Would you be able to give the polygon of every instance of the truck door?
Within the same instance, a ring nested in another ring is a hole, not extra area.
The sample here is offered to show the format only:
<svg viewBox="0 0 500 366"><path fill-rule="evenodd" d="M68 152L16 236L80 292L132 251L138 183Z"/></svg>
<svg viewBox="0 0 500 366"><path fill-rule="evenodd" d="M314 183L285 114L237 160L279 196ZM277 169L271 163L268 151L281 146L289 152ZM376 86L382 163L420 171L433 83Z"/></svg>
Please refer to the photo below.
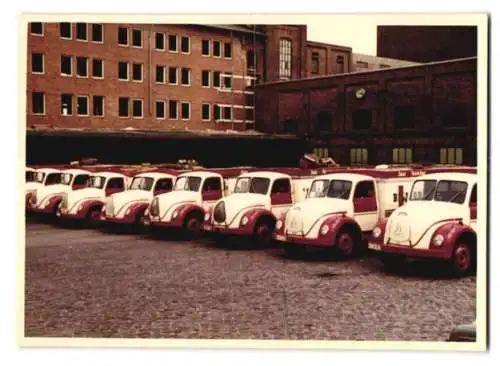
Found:
<svg viewBox="0 0 500 366"><path fill-rule="evenodd" d="M202 201L216 201L222 198L223 193L222 192L222 183L220 178L216 177L212 177L205 179L202 189Z"/></svg>
<svg viewBox="0 0 500 366"><path fill-rule="evenodd" d="M469 203L470 218L471 222L473 220L477 220L477 184L475 184L472 189L471 195Z"/></svg>
<svg viewBox="0 0 500 366"><path fill-rule="evenodd" d="M373 230L378 220L378 210L376 193L375 189L375 185L373 181L361 181L357 183L353 198L354 214L354 218L362 230L363 231L368 231Z"/></svg>
<svg viewBox="0 0 500 366"><path fill-rule="evenodd" d="M123 178L112 178L108 180L105 190L105 196L109 196L115 193L124 191L125 189L125 183Z"/></svg>
<svg viewBox="0 0 500 366"><path fill-rule="evenodd" d="M153 192L154 196L172 191L173 183L171 178L160 178L156 183Z"/></svg>
<svg viewBox="0 0 500 366"><path fill-rule="evenodd" d="M76 175L73 181L72 188L72 190L76 190L81 189L86 187L89 176L88 174L78 174L80 175Z"/></svg>
<svg viewBox="0 0 500 366"><path fill-rule="evenodd" d="M290 179L286 178L275 179L271 191L271 209L274 215L281 215L282 212L287 210L291 206L293 202L292 198L291 185Z"/></svg>

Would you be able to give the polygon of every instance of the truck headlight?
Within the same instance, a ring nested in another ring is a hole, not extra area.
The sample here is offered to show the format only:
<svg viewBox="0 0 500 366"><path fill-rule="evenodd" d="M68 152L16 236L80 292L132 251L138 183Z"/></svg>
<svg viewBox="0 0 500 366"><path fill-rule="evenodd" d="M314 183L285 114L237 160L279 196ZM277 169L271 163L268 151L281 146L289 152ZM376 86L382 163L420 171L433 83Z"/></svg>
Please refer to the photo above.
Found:
<svg viewBox="0 0 500 366"><path fill-rule="evenodd" d="M243 218L241 220L241 226L245 226L248 222L249 221L247 216L243 216Z"/></svg>
<svg viewBox="0 0 500 366"><path fill-rule="evenodd" d="M276 229L279 230L281 229L283 225L283 221L282 220L278 220L276 223Z"/></svg>
<svg viewBox="0 0 500 366"><path fill-rule="evenodd" d="M176 210L175 210L172 215L172 219L176 219L178 215L178 211Z"/></svg>
<svg viewBox="0 0 500 366"><path fill-rule="evenodd" d="M208 213L205 213L204 220L205 221L209 221L210 217L210 213L206 212Z"/></svg>
<svg viewBox="0 0 500 366"><path fill-rule="evenodd" d="M382 232L383 231L379 228L381 227L376 227L373 231L372 235L373 235L374 238L379 238Z"/></svg>
<svg viewBox="0 0 500 366"><path fill-rule="evenodd" d="M325 224L325 225L322 226L320 230L320 234L322 235L326 235L327 234L329 230L329 226Z"/></svg>
<svg viewBox="0 0 500 366"><path fill-rule="evenodd" d="M443 244L444 240L444 239L443 235L439 234L433 238L433 244L438 247L439 247Z"/></svg>

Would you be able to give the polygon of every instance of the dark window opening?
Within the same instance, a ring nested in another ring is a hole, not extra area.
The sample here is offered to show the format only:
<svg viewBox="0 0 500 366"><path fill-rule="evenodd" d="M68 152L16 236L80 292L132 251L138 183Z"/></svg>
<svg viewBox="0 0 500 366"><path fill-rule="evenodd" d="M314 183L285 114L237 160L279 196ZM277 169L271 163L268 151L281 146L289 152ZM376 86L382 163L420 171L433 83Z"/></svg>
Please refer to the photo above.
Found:
<svg viewBox="0 0 500 366"><path fill-rule="evenodd" d="M88 114L88 97L84 96L79 96L81 97L77 97L77 114L83 116L89 115Z"/></svg>
<svg viewBox="0 0 500 366"><path fill-rule="evenodd" d="M100 78L104 77L103 76L103 61L100 59L93 59L93 64L92 69L93 77Z"/></svg>
<svg viewBox="0 0 500 366"><path fill-rule="evenodd" d="M182 36L181 39L181 52L185 53L189 53L190 51L190 38L186 36Z"/></svg>
<svg viewBox="0 0 500 366"><path fill-rule="evenodd" d="M256 67L255 52L252 50L248 50L247 53L247 57L246 55L247 61L247 68L254 68Z"/></svg>
<svg viewBox="0 0 500 366"><path fill-rule="evenodd" d="M61 114L64 115L72 115L72 103L73 95L69 94L61 94Z"/></svg>
<svg viewBox="0 0 500 366"><path fill-rule="evenodd" d="M232 120L232 111L231 107L223 107L223 112L225 121L226 120Z"/></svg>
<svg viewBox="0 0 500 366"><path fill-rule="evenodd" d="M124 62L119 62L118 65L118 78L122 80L128 80L128 64Z"/></svg>
<svg viewBox="0 0 500 366"><path fill-rule="evenodd" d="M37 73L43 73L44 71L44 54L42 53L32 53L32 72Z"/></svg>
<svg viewBox="0 0 500 366"><path fill-rule="evenodd" d="M172 119L177 119L177 108L178 102L174 100L170 100L169 103L169 118Z"/></svg>
<svg viewBox="0 0 500 366"><path fill-rule="evenodd" d="M81 77L86 77L88 76L87 63L87 58L85 57L77 57L77 75Z"/></svg>
<svg viewBox="0 0 500 366"><path fill-rule="evenodd" d="M122 117L128 117L129 115L129 98L127 97L120 97L119 100L119 116Z"/></svg>
<svg viewBox="0 0 500 366"><path fill-rule="evenodd" d="M177 35L169 35L168 38L168 47L169 51L177 52Z"/></svg>
<svg viewBox="0 0 500 366"><path fill-rule="evenodd" d="M103 42L103 25L101 24L92 24L92 41L95 42Z"/></svg>
<svg viewBox="0 0 500 366"><path fill-rule="evenodd" d="M35 114L44 114L45 111L44 94L43 92L32 92L32 113Z"/></svg>
<svg viewBox="0 0 500 366"><path fill-rule="evenodd" d="M470 200L470 205L477 205L477 185L474 185L472 189Z"/></svg>
<svg viewBox="0 0 500 366"><path fill-rule="evenodd" d="M186 68L182 68L181 71L181 84L184 85L190 85L190 69Z"/></svg>
<svg viewBox="0 0 500 366"><path fill-rule="evenodd" d="M156 82L163 83L165 82L165 70L164 66L158 65L156 67Z"/></svg>
<svg viewBox="0 0 500 366"><path fill-rule="evenodd" d="M87 40L87 23L76 23L76 39L81 40Z"/></svg>
<svg viewBox="0 0 500 366"><path fill-rule="evenodd" d="M366 130L371 128L372 122L372 111L368 109L363 109L353 112L352 117L352 126L353 130Z"/></svg>
<svg viewBox="0 0 500 366"><path fill-rule="evenodd" d="M133 100L132 105L132 109L133 117L143 117L143 101L139 99L135 99L137 100Z"/></svg>
<svg viewBox="0 0 500 366"><path fill-rule="evenodd" d="M209 119L210 121L210 104L202 104L202 113L201 111L202 116L202 120L208 121Z"/></svg>
<svg viewBox="0 0 500 366"><path fill-rule="evenodd" d="M207 178L204 183L203 186L202 190L205 191L221 191L222 189L221 179L214 177L211 178Z"/></svg>
<svg viewBox="0 0 500 366"><path fill-rule="evenodd" d="M233 44L225 42L227 43L224 43L224 57L227 58L232 58L232 45Z"/></svg>
<svg viewBox="0 0 500 366"><path fill-rule="evenodd" d="M224 88L231 89L232 87L232 73L226 73L228 72L224 73L224 78L223 76L224 84Z"/></svg>
<svg viewBox="0 0 500 366"><path fill-rule="evenodd" d="M248 122L254 122L254 109L246 108L245 111L245 121Z"/></svg>
<svg viewBox="0 0 500 366"><path fill-rule="evenodd" d="M110 178L107 184L107 188L110 189L123 189L124 187L124 182L123 178Z"/></svg>
<svg viewBox="0 0 500 366"><path fill-rule="evenodd" d="M141 30L133 29L132 32L132 45L136 47L142 47L142 32Z"/></svg>
<svg viewBox="0 0 500 366"><path fill-rule="evenodd" d="M394 111L394 125L395 129L410 129L415 127L415 112L413 107L409 106L397 106Z"/></svg>
<svg viewBox="0 0 500 366"><path fill-rule="evenodd" d="M125 27L119 27L118 30L118 44L123 45L128 45L128 29Z"/></svg>
<svg viewBox="0 0 500 366"><path fill-rule="evenodd" d="M319 53L315 52L313 52L312 55L312 66L311 73L316 74L320 73L319 72Z"/></svg>
<svg viewBox="0 0 500 366"><path fill-rule="evenodd" d="M210 87L210 71L204 70L202 72L202 86Z"/></svg>
<svg viewBox="0 0 500 366"><path fill-rule="evenodd" d="M213 74L213 86L216 87L220 87L221 76L221 72L217 71L216 70Z"/></svg>
<svg viewBox="0 0 500 366"><path fill-rule="evenodd" d="M30 25L30 33L32 34L43 35L43 24L40 22L31 22Z"/></svg>
<svg viewBox="0 0 500 366"><path fill-rule="evenodd" d="M165 102L163 101L156 101L156 118L160 118L161 119L165 118Z"/></svg>
<svg viewBox="0 0 500 366"><path fill-rule="evenodd" d="M103 116L104 114L104 97L102 96L95 96L97 95L93 96L93 115L98 116Z"/></svg>
<svg viewBox="0 0 500 366"><path fill-rule="evenodd" d="M163 179L159 179L155 185L154 190L157 191L161 190L162 191L172 191L173 187L173 184L172 179L165 178Z"/></svg>
<svg viewBox="0 0 500 366"><path fill-rule="evenodd" d="M177 68L173 67L169 67L169 83L172 84L177 84Z"/></svg>
<svg viewBox="0 0 500 366"><path fill-rule="evenodd" d="M212 52L214 57L220 57L221 55L221 45L220 41L213 41L213 52Z"/></svg>
<svg viewBox="0 0 500 366"><path fill-rule="evenodd" d="M354 194L354 198L368 198L373 197L375 193L374 184L372 181L362 181L357 184Z"/></svg>
<svg viewBox="0 0 500 366"><path fill-rule="evenodd" d="M60 37L65 38L72 38L71 35L71 23L65 22L61 23L60 24Z"/></svg>
<svg viewBox="0 0 500 366"><path fill-rule="evenodd" d="M184 119L190 119L190 103L184 102L182 102L181 105L181 118Z"/></svg>
<svg viewBox="0 0 500 366"><path fill-rule="evenodd" d="M132 80L135 81L142 81L142 64L133 64L132 71Z"/></svg>
<svg viewBox="0 0 500 366"><path fill-rule="evenodd" d="M271 194L282 193L290 193L291 189L290 180L285 178L286 179L277 179L274 183L272 187Z"/></svg>
<svg viewBox="0 0 500 366"><path fill-rule="evenodd" d="M466 126L467 122L467 113L463 105L457 104L454 104L447 106L441 116L442 120L442 125L446 127L462 127Z"/></svg>
<svg viewBox="0 0 500 366"><path fill-rule="evenodd" d="M164 50L165 48L165 35L162 33L156 33L155 36L155 48L159 50Z"/></svg>
<svg viewBox="0 0 500 366"><path fill-rule="evenodd" d="M214 120L216 121L221 119L221 110L220 112L221 107L219 105L215 105L213 106L213 110Z"/></svg>
<svg viewBox="0 0 500 366"><path fill-rule="evenodd" d="M66 75L71 75L72 73L72 57L70 56L61 55L61 74Z"/></svg>
<svg viewBox="0 0 500 366"><path fill-rule="evenodd" d="M201 49L202 55L209 56L210 54L210 42L211 41L203 39L202 42Z"/></svg>

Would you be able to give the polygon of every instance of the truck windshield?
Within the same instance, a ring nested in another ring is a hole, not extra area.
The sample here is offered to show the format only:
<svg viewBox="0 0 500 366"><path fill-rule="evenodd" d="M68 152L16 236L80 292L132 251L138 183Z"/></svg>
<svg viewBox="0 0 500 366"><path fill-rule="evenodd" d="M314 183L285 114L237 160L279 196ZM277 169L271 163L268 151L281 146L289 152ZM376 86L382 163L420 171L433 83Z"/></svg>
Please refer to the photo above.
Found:
<svg viewBox="0 0 500 366"><path fill-rule="evenodd" d="M176 181L174 188L175 191L193 191L197 192L199 189L202 181L201 177L190 176L188 177L179 177Z"/></svg>
<svg viewBox="0 0 500 366"><path fill-rule="evenodd" d="M270 183L270 179L266 178L256 177L243 177L238 179L235 185L234 193L254 193L266 195L268 191Z"/></svg>
<svg viewBox="0 0 500 366"><path fill-rule="evenodd" d="M433 200L443 202L449 202L461 204L465 201L468 185L466 182L445 180L438 181L434 180L417 180L413 185L410 197L410 201L428 201Z"/></svg>
<svg viewBox="0 0 500 366"><path fill-rule="evenodd" d="M61 183L61 173L49 173L45 180L45 185L52 185Z"/></svg>
<svg viewBox="0 0 500 366"><path fill-rule="evenodd" d="M333 198L347 199L350 197L350 193L352 185L352 181L340 180L332 180L320 179L318 180L314 180L312 184L307 198L322 198L326 197Z"/></svg>
<svg viewBox="0 0 500 366"><path fill-rule="evenodd" d="M62 173L61 176L61 183L65 185L70 185L72 181L73 174L67 173Z"/></svg>
<svg viewBox="0 0 500 366"><path fill-rule="evenodd" d="M101 189L103 188L106 181L106 180L104 177L100 176L90 176L87 182L87 187L90 188L94 188Z"/></svg>
<svg viewBox="0 0 500 366"><path fill-rule="evenodd" d="M140 190L149 191L153 188L154 179L150 177L135 177L132 182L130 189L135 190Z"/></svg>
<svg viewBox="0 0 500 366"><path fill-rule="evenodd" d="M36 172L35 177L35 181L39 183L43 183L44 182L45 174L46 173L40 172Z"/></svg>

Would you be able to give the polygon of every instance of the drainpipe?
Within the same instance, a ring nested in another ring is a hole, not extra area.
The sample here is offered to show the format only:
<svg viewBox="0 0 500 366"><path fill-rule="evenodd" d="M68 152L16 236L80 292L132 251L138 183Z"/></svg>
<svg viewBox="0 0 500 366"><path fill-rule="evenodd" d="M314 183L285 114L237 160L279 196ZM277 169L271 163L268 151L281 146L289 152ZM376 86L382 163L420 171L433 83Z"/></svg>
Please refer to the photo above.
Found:
<svg viewBox="0 0 500 366"><path fill-rule="evenodd" d="M151 50L151 43L153 32L153 26L151 23L149 31L148 44L148 93L149 97L148 106L148 110L150 119L152 122L152 102L153 104L152 98L152 94L151 77L152 79L151 64L152 59Z"/></svg>

